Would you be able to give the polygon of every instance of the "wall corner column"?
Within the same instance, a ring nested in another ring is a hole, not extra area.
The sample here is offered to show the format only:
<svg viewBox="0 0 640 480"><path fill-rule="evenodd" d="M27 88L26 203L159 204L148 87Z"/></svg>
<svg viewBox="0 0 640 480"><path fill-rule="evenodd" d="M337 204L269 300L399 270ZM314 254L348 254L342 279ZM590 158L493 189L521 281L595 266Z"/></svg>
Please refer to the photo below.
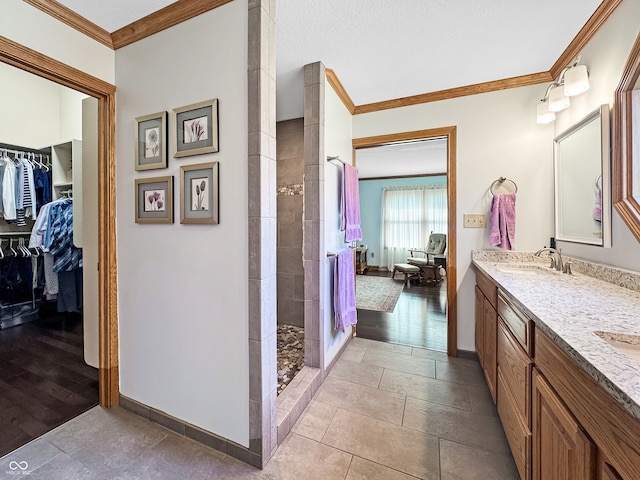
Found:
<svg viewBox="0 0 640 480"><path fill-rule="evenodd" d="M324 176L326 162L325 149L325 68L321 61L304 66L304 191L303 242L304 294L305 365L321 369L324 373L324 335L323 324L325 313L325 269L326 255L325 248L324 193L325 189Z"/></svg>
<svg viewBox="0 0 640 480"><path fill-rule="evenodd" d="M260 468L264 467L277 448L277 374L276 339L276 200L275 41L275 0L248 0L248 183L249 325L249 408L250 442L247 461Z"/></svg>

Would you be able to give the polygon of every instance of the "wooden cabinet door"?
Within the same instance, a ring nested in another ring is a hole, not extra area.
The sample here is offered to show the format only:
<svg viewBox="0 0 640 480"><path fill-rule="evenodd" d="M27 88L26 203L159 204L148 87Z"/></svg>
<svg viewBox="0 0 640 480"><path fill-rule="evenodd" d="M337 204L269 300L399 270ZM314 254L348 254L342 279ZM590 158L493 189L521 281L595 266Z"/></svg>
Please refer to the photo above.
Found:
<svg viewBox="0 0 640 480"><path fill-rule="evenodd" d="M595 462L596 449L594 445L544 378L538 371L534 369L533 412L533 480L595 480L596 467Z"/></svg>
<svg viewBox="0 0 640 480"><path fill-rule="evenodd" d="M485 298L483 312L483 339L484 349L483 353L484 361L483 367L489 389L495 403L496 400L497 361L497 314L495 309L488 299Z"/></svg>
<svg viewBox="0 0 640 480"><path fill-rule="evenodd" d="M481 289L476 284L475 291L475 346L479 361L482 366L484 366L483 356L484 348L484 343L483 326L484 322L483 318L484 310L484 296Z"/></svg>

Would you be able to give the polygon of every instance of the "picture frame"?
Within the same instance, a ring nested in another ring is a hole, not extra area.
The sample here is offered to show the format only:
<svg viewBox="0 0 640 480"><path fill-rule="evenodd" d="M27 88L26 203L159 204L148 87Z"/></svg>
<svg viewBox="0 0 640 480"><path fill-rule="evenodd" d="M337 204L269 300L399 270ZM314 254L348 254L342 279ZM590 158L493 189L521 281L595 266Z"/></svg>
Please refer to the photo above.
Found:
<svg viewBox="0 0 640 480"><path fill-rule="evenodd" d="M219 152L218 103L217 99L209 100L173 109L173 123L172 132L173 156L177 158L182 157L207 153Z"/></svg>
<svg viewBox="0 0 640 480"><path fill-rule="evenodd" d="M134 155L135 161L135 170L140 171L163 168L167 168L167 113L166 111L135 118L134 122L135 132L135 151Z"/></svg>
<svg viewBox="0 0 640 480"><path fill-rule="evenodd" d="M186 166L181 166L180 179L181 190L180 199L180 224L219 224L219 161Z"/></svg>
<svg viewBox="0 0 640 480"><path fill-rule="evenodd" d="M162 176L135 180L135 223L173 223L173 176Z"/></svg>

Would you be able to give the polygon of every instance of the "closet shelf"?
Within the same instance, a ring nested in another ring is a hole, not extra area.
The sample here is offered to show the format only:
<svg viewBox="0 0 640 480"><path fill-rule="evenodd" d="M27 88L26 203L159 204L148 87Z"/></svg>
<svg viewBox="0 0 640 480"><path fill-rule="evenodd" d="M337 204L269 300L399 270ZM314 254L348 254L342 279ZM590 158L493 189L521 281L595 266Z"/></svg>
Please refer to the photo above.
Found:
<svg viewBox="0 0 640 480"><path fill-rule="evenodd" d="M66 182L62 183L56 183L52 186L61 188L64 187L68 187L73 186L73 183L71 182Z"/></svg>

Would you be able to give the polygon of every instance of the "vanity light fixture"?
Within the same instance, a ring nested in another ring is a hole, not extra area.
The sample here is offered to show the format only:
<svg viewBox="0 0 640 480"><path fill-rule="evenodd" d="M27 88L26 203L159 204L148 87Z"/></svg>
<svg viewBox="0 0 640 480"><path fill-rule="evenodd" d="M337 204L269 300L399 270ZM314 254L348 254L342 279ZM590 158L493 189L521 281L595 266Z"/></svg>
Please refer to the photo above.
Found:
<svg viewBox="0 0 640 480"><path fill-rule="evenodd" d="M546 98L541 100L537 107L537 124L547 124L555 120L555 112L549 111L549 105Z"/></svg>
<svg viewBox="0 0 640 480"><path fill-rule="evenodd" d="M567 96L575 96L581 94L589 89L589 84L587 68L585 65L579 65L576 63L564 71L563 77L564 81L564 94Z"/></svg>
<svg viewBox="0 0 640 480"><path fill-rule="evenodd" d="M570 106L570 101L569 97L565 95L564 88L563 84L557 83L559 84L552 84L552 85L549 91L548 98L549 106L548 104L549 111L553 112L557 112L561 111Z"/></svg>
<svg viewBox="0 0 640 480"><path fill-rule="evenodd" d="M578 56L571 65L565 68L561 73L557 81L550 84L545 93L545 95L537 107L537 124L545 124L555 120L555 112L561 111L570 106L570 97L578 95L589 89L589 84L587 68L585 65L580 65L580 56Z"/></svg>

